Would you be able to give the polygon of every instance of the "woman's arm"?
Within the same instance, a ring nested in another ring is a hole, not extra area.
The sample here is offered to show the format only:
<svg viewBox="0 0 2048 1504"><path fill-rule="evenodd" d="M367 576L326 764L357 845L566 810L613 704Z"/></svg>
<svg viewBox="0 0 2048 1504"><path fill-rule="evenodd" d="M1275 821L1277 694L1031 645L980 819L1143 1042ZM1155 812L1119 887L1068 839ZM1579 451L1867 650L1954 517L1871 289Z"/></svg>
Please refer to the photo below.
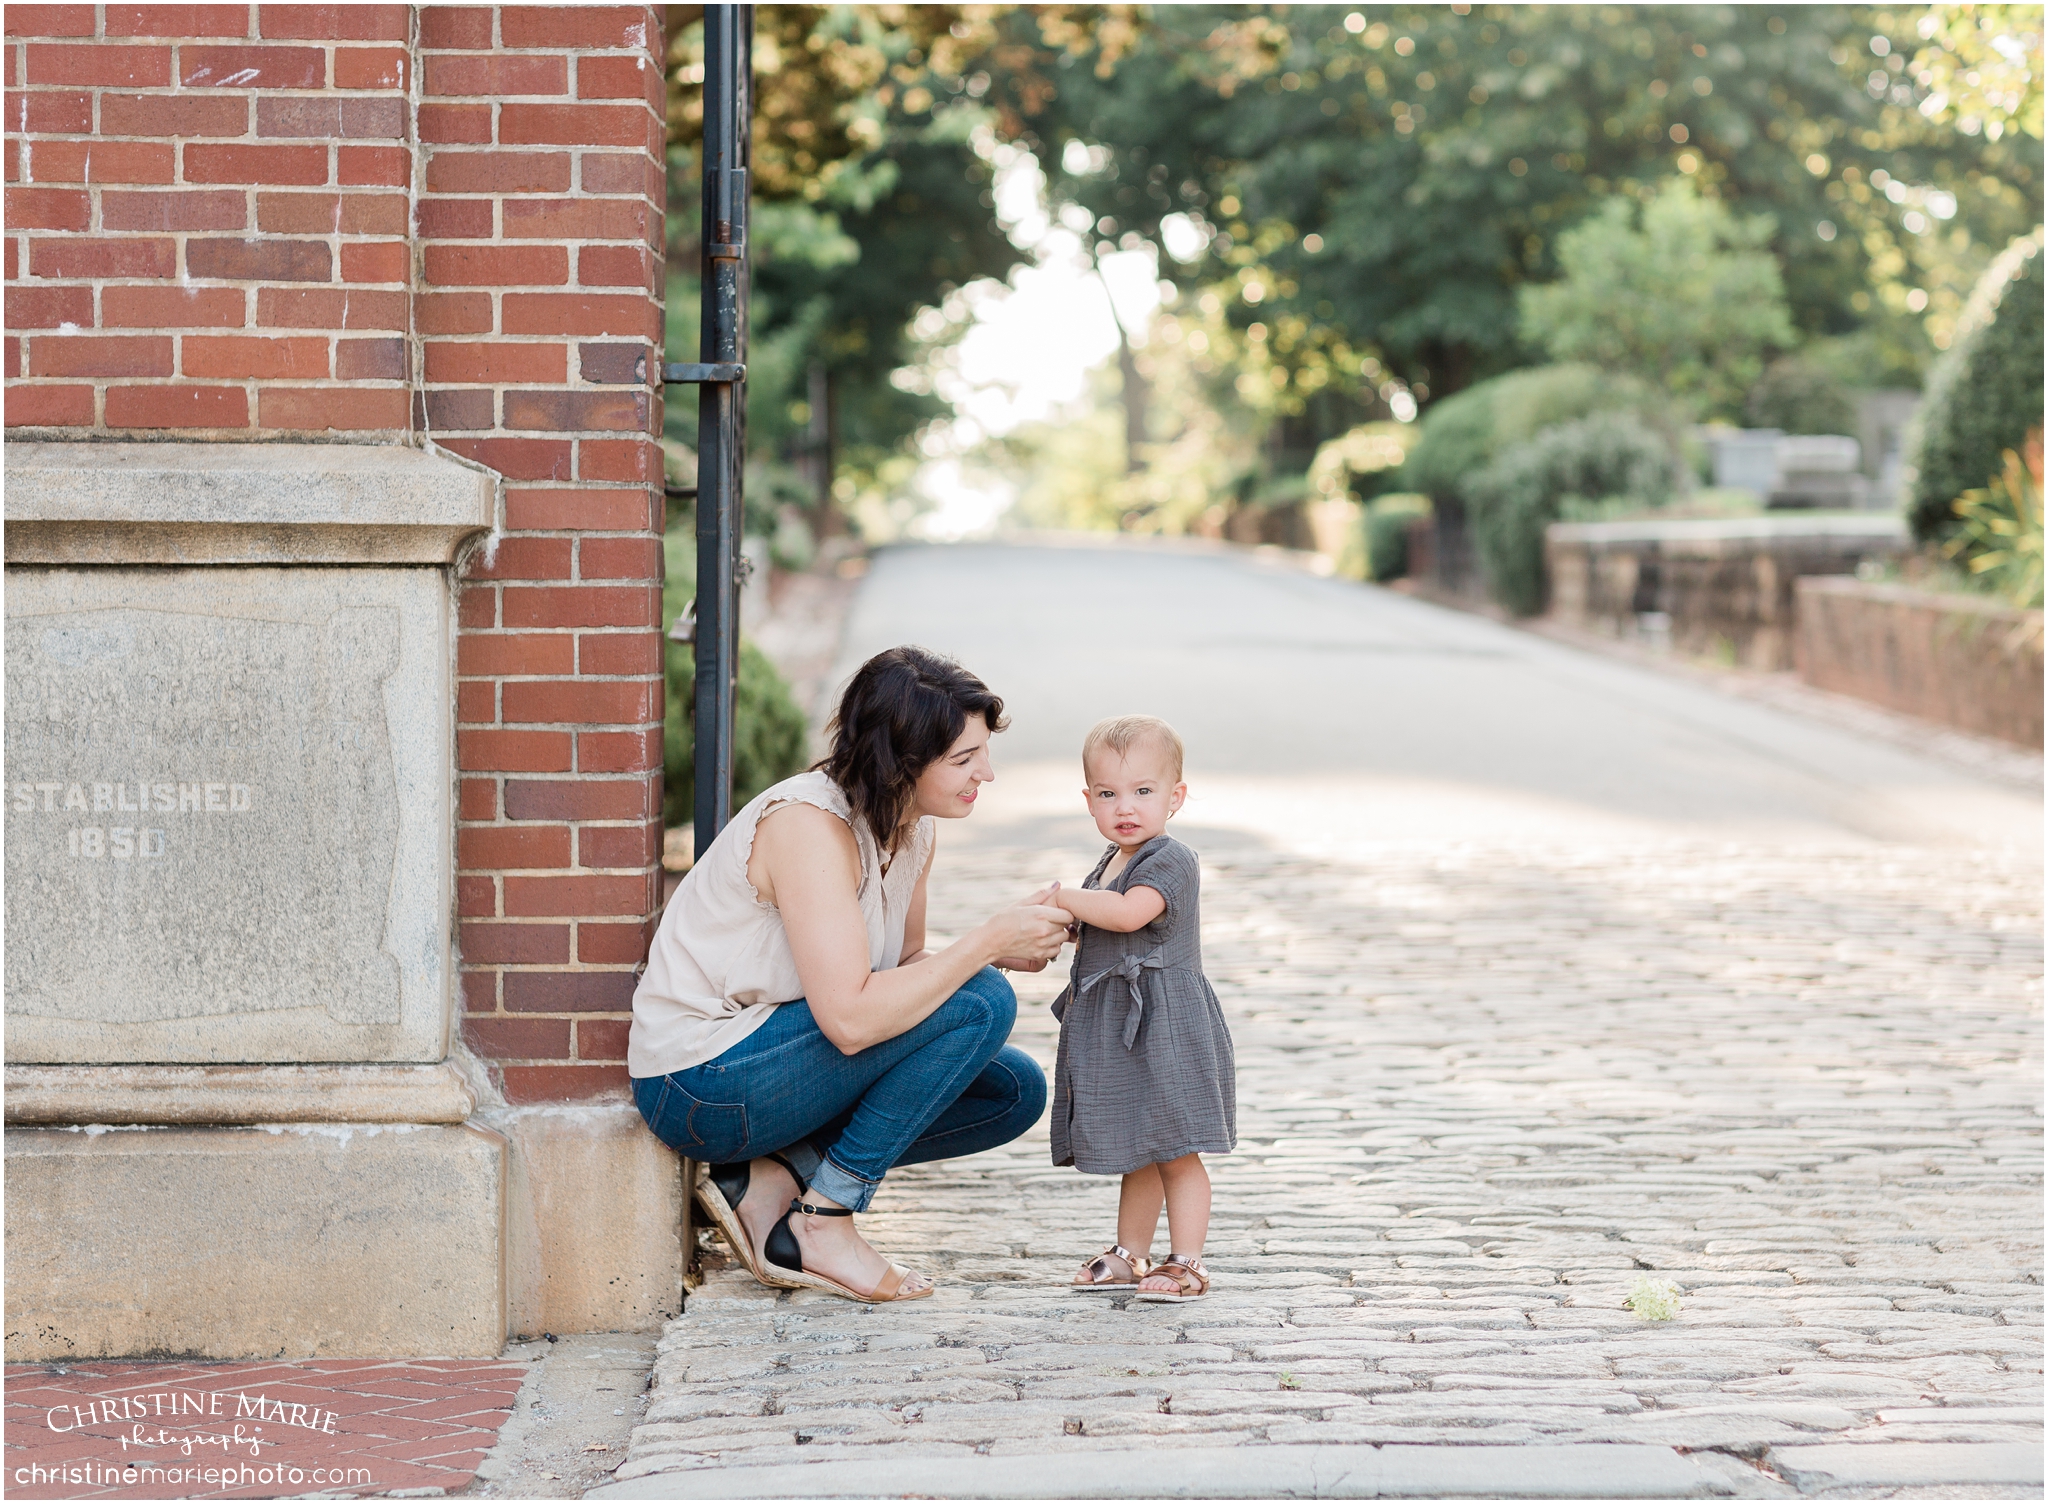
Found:
<svg viewBox="0 0 2048 1504"><path fill-rule="evenodd" d="M941 951L920 955L915 964L872 972L866 926L858 908L859 854L851 829L836 816L810 805L794 803L773 811L759 822L747 873L761 899L779 909L809 1006L822 1033L846 1055L905 1033L932 1013L978 971L999 957L1049 960L1065 941L1065 912L1034 904L1002 910ZM910 922L916 920L922 949L923 875L906 922L906 950L912 939Z"/></svg>
<svg viewBox="0 0 2048 1504"><path fill-rule="evenodd" d="M1102 890L1062 889L1047 900L1082 922L1102 930L1123 933L1135 931L1154 921L1166 910L1166 900L1158 890L1138 883L1122 894Z"/></svg>

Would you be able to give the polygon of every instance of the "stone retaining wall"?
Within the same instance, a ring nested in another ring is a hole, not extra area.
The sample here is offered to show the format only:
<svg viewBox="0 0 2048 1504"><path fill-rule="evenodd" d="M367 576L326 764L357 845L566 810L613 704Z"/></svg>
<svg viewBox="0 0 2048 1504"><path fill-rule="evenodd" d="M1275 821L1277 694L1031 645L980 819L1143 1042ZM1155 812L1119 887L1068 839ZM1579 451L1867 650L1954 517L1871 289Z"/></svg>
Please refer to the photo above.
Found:
<svg viewBox="0 0 2048 1504"><path fill-rule="evenodd" d="M1797 581L1796 666L1806 683L1960 729L2040 749L2043 742L2043 613L2010 608L1988 599L1843 578L1816 577Z"/></svg>

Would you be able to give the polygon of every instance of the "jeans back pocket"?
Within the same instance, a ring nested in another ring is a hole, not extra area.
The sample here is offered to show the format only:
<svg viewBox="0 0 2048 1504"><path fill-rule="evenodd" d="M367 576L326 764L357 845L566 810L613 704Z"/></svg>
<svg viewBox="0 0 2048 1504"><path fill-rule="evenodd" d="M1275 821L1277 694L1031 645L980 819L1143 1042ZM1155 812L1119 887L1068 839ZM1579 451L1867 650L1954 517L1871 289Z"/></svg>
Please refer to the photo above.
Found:
<svg viewBox="0 0 2048 1504"><path fill-rule="evenodd" d="M744 1104L723 1104L701 1101L671 1076L664 1078L651 1111L643 1100L640 1107L651 1129L667 1145L690 1158L715 1163L728 1162L740 1157L748 1142L747 1110Z"/></svg>

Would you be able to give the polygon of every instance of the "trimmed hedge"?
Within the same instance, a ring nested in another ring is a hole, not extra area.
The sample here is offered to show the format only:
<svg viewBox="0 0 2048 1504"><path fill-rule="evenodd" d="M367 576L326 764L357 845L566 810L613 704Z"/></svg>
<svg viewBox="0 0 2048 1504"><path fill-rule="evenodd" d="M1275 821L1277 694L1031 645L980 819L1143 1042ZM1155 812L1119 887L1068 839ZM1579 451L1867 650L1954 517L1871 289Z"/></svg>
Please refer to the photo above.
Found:
<svg viewBox="0 0 2048 1504"><path fill-rule="evenodd" d="M2044 422L2042 236L2039 230L2008 247L1978 282L1950 350L1934 367L1910 452L1906 508L1915 537L1925 541L1946 537L1958 524L1953 504L1964 492L1985 487L2004 470L2004 451L2022 449L2028 431Z"/></svg>
<svg viewBox="0 0 2048 1504"><path fill-rule="evenodd" d="M1400 467L1400 489L1442 498L1462 497L1465 480L1490 464L1506 447L1529 439L1546 428L1606 411L1644 412L1650 395L1637 381L1578 362L1519 370L1485 381L1433 404L1421 420L1421 436Z"/></svg>
<svg viewBox="0 0 2048 1504"><path fill-rule="evenodd" d="M1659 506L1670 499L1678 480L1668 443L1634 416L1609 412L1550 427L1524 443L1513 446L1465 484L1469 523L1490 591L1499 603L1521 616L1539 613L1545 605L1544 529L1559 518L1570 498L1591 502L1622 498L1641 506Z"/></svg>

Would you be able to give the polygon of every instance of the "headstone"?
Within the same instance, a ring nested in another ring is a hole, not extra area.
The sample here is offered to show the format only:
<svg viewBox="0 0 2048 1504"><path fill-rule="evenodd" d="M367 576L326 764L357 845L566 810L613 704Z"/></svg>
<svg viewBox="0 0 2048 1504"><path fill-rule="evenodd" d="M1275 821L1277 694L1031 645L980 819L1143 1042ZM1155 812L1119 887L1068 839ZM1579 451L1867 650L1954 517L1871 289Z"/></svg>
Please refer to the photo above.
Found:
<svg viewBox="0 0 2048 1504"><path fill-rule="evenodd" d="M1769 492L1768 504L1771 508L1850 509L1861 507L1868 487L1865 477L1859 472L1860 446L1855 438L1837 435L1805 435L1780 437L1776 445L1777 477Z"/></svg>
<svg viewBox="0 0 2048 1504"><path fill-rule="evenodd" d="M1776 445L1782 434L1777 428L1710 432L1708 436L1712 456L1713 482L1716 487L1750 490L1761 496L1770 490L1777 474Z"/></svg>

